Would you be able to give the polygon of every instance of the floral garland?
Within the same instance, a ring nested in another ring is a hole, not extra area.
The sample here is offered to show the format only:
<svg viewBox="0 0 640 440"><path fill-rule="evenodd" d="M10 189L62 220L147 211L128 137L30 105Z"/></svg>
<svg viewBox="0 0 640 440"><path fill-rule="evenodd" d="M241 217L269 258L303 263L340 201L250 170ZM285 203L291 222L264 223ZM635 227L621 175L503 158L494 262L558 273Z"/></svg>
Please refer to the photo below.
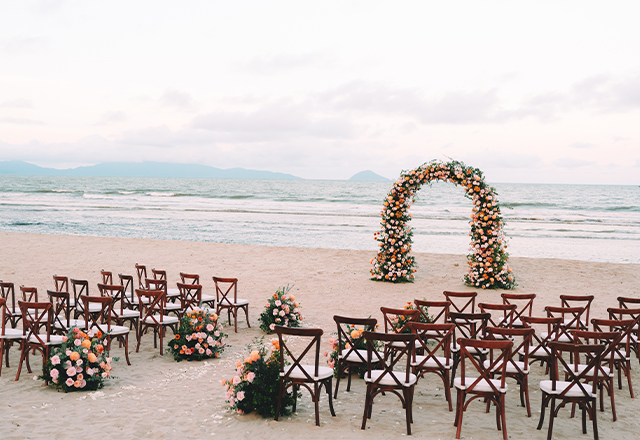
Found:
<svg viewBox="0 0 640 440"><path fill-rule="evenodd" d="M410 255L413 231L409 226L411 215L407 211L415 200L415 195L422 185L437 180L449 182L465 187L466 197L473 201L473 212L471 216L471 242L467 258L469 267L464 278L466 284L473 287L511 289L516 286L515 279L507 262L508 258L506 238L502 230L503 222L495 189L486 183L482 172L478 168L469 167L458 161L443 162L439 161L430 161L411 171L404 171L385 199L382 211L381 232L375 233L380 249L376 258L371 260L373 267L371 271L372 279L393 282L413 282L415 270L415 258Z"/></svg>
<svg viewBox="0 0 640 440"><path fill-rule="evenodd" d="M280 357L279 342L275 340L271 342L272 346L270 349L264 345L263 340L257 338L246 347L250 354L243 362L237 362L236 376L228 380L222 379L221 384L227 389L225 397L230 409L241 415L255 411L264 418L274 417L278 398L280 370ZM288 415L294 402L293 393L287 392L282 400L281 415Z"/></svg>
<svg viewBox="0 0 640 440"><path fill-rule="evenodd" d="M193 310L184 314L181 320L178 331L168 344L169 350L173 355L176 361L187 360L201 360L211 358L218 358L224 349L226 344L225 339L227 335L221 332L223 326L217 322L218 316L207 309L195 308Z"/></svg>
<svg viewBox="0 0 640 440"><path fill-rule="evenodd" d="M111 376L111 362L118 359L109 357L105 349L106 345L104 335L99 331L95 333L92 331L84 332L77 327L72 327L64 338L61 347L54 349L50 358L43 369L43 374L38 377L57 389L65 392L81 390L94 390L101 389L104 385L104 381Z"/></svg>
<svg viewBox="0 0 640 440"><path fill-rule="evenodd" d="M262 313L259 318L261 329L269 334L274 331L275 325L279 325L287 327L300 327L304 317L299 310L300 304L295 301L295 296L289 293L291 288L287 285L286 287L279 288L268 300Z"/></svg>

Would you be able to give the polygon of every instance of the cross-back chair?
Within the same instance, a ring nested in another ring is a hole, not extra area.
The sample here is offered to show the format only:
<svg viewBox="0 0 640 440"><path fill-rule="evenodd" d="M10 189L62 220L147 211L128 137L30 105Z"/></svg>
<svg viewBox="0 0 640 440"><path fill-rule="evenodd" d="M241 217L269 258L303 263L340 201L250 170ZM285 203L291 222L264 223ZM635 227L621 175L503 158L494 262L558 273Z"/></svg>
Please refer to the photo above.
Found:
<svg viewBox="0 0 640 440"><path fill-rule="evenodd" d="M7 315L8 311L7 303L5 298L0 297L0 377L2 372L2 365L6 358L6 366L9 367L9 348L16 342L21 348L24 338L23 332L24 331L9 327L7 329L7 324L11 322Z"/></svg>
<svg viewBox="0 0 640 440"><path fill-rule="evenodd" d="M590 377L592 383L597 382L600 368L601 356L605 349L606 345L585 345L550 341L549 345L552 355L552 365L550 369L550 380L544 380L539 383L542 394L542 405L540 413L540 421L536 429L540 430L543 426L546 407L550 407L550 416L548 434L548 440L552 439L553 422L559 411L568 403L575 403L582 409L582 428L583 434L587 434L586 421L587 414L592 421L593 426L594 440L598 440L596 401L597 395L594 391L592 385L584 382ZM562 355L568 351L572 365L579 365L581 355L586 356L589 360L585 367L580 370L576 367L570 366ZM563 381L559 380L559 365L567 374L567 380ZM557 401L561 402L556 406Z"/></svg>
<svg viewBox="0 0 640 440"><path fill-rule="evenodd" d="M389 392L395 394L400 400L405 411L407 434L411 436L411 423L413 423L412 409L414 392L417 376L411 372L411 363L414 357L416 336L412 333L379 333L366 331L364 334L367 345L367 371L364 376L367 387L362 426L362 430L366 429L367 419L371 419L374 399L378 394ZM395 346L398 356L392 357L387 350L382 357L376 349L377 345ZM406 359L402 370L395 370L396 365L401 366L402 359ZM375 369L375 364L380 365L379 369Z"/></svg>
<svg viewBox="0 0 640 440"><path fill-rule="evenodd" d="M622 373L624 373L627 379L629 389L630 397L634 399L634 394L632 386L631 367L631 350L630 350L632 335L634 331L633 327L637 320L631 319L622 320L618 319L599 319L595 318L591 321L595 331L600 332L615 332L620 336L617 340L611 342L611 347L602 355L603 359L608 360L611 358L613 366L617 371L618 383L618 388L622 390Z"/></svg>
<svg viewBox="0 0 640 440"><path fill-rule="evenodd" d="M84 328L84 320L82 320L71 318L70 293L67 291L57 291L47 290L52 308L53 325L52 332L56 334L66 335L73 326Z"/></svg>
<svg viewBox="0 0 640 440"><path fill-rule="evenodd" d="M429 323L438 323L440 324L449 322L449 313L451 304L450 301L435 301L414 299L414 303L420 312L420 322Z"/></svg>
<svg viewBox="0 0 640 440"><path fill-rule="evenodd" d="M519 390L521 406L525 407L527 412L527 416L531 417L528 380L530 368L529 363L530 348L535 330L532 328L513 328L487 327L487 338L491 340L510 340L514 342L510 355L507 361L505 372L506 377L515 379L519 386ZM501 371L497 368L490 373L492 378ZM489 368L490 360L485 360L484 363L485 368ZM521 360L515 360L515 355L521 355Z"/></svg>
<svg viewBox="0 0 640 440"><path fill-rule="evenodd" d="M17 324L22 318L21 312L19 308L16 303L14 283L10 282L4 282L0 280L0 297L6 301L5 306L5 318L6 322L10 322L11 328L16 328Z"/></svg>
<svg viewBox="0 0 640 440"><path fill-rule="evenodd" d="M561 307L571 308L578 307L584 308L584 310L579 318L579 330L588 330L590 321L589 319L591 303L595 300L593 295L564 295L560 295ZM574 318L569 314L565 319L564 325L568 327L572 327L570 324Z"/></svg>
<svg viewBox="0 0 640 440"><path fill-rule="evenodd" d="M120 281L120 285L123 286L123 298L125 302L125 307L136 310L138 309L138 298L134 290L134 277L131 275L123 274L119 273L118 276Z"/></svg>
<svg viewBox="0 0 640 440"><path fill-rule="evenodd" d="M160 354L163 355L163 341L166 331L166 327L170 327L176 334L179 321L178 317L172 316L165 315L166 299L166 293L162 290L156 291L141 289L136 289L136 294L139 298L138 302L140 315L138 330L136 353L139 349L142 335L152 328L154 332L154 348L157 348L157 338L159 335L160 345Z"/></svg>
<svg viewBox="0 0 640 440"><path fill-rule="evenodd" d="M560 334L560 330L562 323L562 317L538 317L522 316L522 322L527 328L542 327L542 330L536 330L532 337L532 343L531 350L529 354L530 361L530 365L539 360L541 365L546 367L547 372L550 367L552 354L549 344L552 341L557 341ZM519 352L520 360L523 360L524 353Z"/></svg>
<svg viewBox="0 0 640 440"><path fill-rule="evenodd" d="M109 285L113 285L113 275L111 271L106 271L103 269L101 270L102 284Z"/></svg>
<svg viewBox="0 0 640 440"><path fill-rule="evenodd" d="M319 404L320 390L324 387L328 396L331 415L335 417L332 399L332 385L333 369L319 365L320 349L320 341L323 333L323 329L297 328L291 328L275 325L275 331L279 339L280 361L279 390L275 416L275 421L279 418L282 401L287 389L291 387L293 392L294 400L293 412L296 411L297 396L299 389L303 387L309 391L315 406L315 413L316 425L320 427ZM297 337L307 344L303 349L297 350L284 338L287 336ZM314 358L313 364L304 363L305 357L309 352ZM286 365L287 360L290 364Z"/></svg>
<svg viewBox="0 0 640 440"><path fill-rule="evenodd" d="M609 319L634 319L635 323L632 328L630 345L630 349L634 351L640 363L640 351L639 347L640 335L640 298L636 298L618 297L619 304L618 308L608 308Z"/></svg>
<svg viewBox="0 0 640 440"><path fill-rule="evenodd" d="M488 323L489 326L493 327L512 328L514 320L514 314L517 306L514 304L499 304L481 303L477 305L482 313L489 313L490 317Z"/></svg>
<svg viewBox="0 0 640 440"><path fill-rule="evenodd" d="M38 302L38 294L37 289L36 287L32 287L20 286L21 297L23 302Z"/></svg>
<svg viewBox="0 0 640 440"><path fill-rule="evenodd" d="M54 290L58 292L69 292L69 278L66 276L59 276L56 274L53 275L54 286Z"/></svg>
<svg viewBox="0 0 640 440"><path fill-rule="evenodd" d="M337 340L338 346L337 369L336 383L334 393L334 398L337 398L340 380L347 371L347 392L350 391L351 381L351 376L355 369L366 368L367 357L366 344L364 337L364 331L375 331L377 323L377 319L373 318L354 318L334 315L333 319L337 326Z"/></svg>
<svg viewBox="0 0 640 440"><path fill-rule="evenodd" d="M453 382L461 356L460 348L457 342L459 338L474 339L484 339L486 334L486 329L491 315L488 313L470 313L450 312L450 321L455 325L451 347L452 356L454 361L452 371L451 369L452 377L451 381ZM483 363L488 350L481 348L469 347L473 354Z"/></svg>
<svg viewBox="0 0 640 440"><path fill-rule="evenodd" d="M128 337L130 330L127 326L112 325L113 307L113 297L109 296L93 297L83 295L80 298L83 304L84 316L85 323L84 328L95 333L100 332L106 336L107 342L106 350L110 351L112 340L116 338L124 347L127 365L131 365L128 352L129 350ZM100 310L96 313L91 313L92 305L99 306Z"/></svg>
<svg viewBox="0 0 640 440"><path fill-rule="evenodd" d="M75 279L71 278L70 280L73 293L73 301L75 305L74 314L74 320L84 316L84 305L80 299L81 295L89 296L89 284L87 280L83 280ZM96 304L90 303L91 308L88 312L95 313L100 310L100 306Z"/></svg>
<svg viewBox="0 0 640 440"><path fill-rule="evenodd" d="M532 315L533 302L536 297L536 294L524 294L506 293L502 293L501 296L504 304L516 304L516 309L513 315L512 327L520 328L525 326L522 321L522 317L527 316L531 317Z"/></svg>
<svg viewBox="0 0 640 440"><path fill-rule="evenodd" d="M123 326L127 322L129 322L129 329L138 328L139 318L140 317L139 312L130 308L126 298L124 285L105 284L99 283L98 286L101 296L112 298L112 317L115 321L116 325Z"/></svg>
<svg viewBox="0 0 640 440"><path fill-rule="evenodd" d="M588 330L582 319L586 310L584 307L568 307L546 306L544 309L548 317L559 317L562 319L561 324L558 330L559 334L557 340L560 342L572 342L572 338L570 332L572 330Z"/></svg>
<svg viewBox="0 0 640 440"><path fill-rule="evenodd" d="M161 270L152 268L152 275L154 279L164 280L167 284L167 300L172 302L176 302L176 299L180 298L180 292L178 288L168 288L168 280L166 270Z"/></svg>
<svg viewBox="0 0 640 440"><path fill-rule="evenodd" d="M456 439L460 438L463 414L474 399L484 398L488 403L493 402L496 407L496 422L498 430L502 430L504 440L508 439L506 424L505 403L505 397L508 387L506 383L506 368L511 357L513 342L508 340L486 340L459 338L458 341L460 348L461 367L460 372L461 376L454 379L454 385L457 390L456 415L454 424L457 428ZM488 353L488 363L477 361L475 353L483 351ZM466 371L469 362L474 369L473 376L468 377ZM493 374L499 375L501 379L491 379ZM468 396L472 397L466 401Z"/></svg>
<svg viewBox="0 0 640 440"><path fill-rule="evenodd" d="M200 278L198 274L192 274L181 272L180 273L181 280L183 284L191 284L200 285ZM216 296L202 293L201 298L201 302L206 305L212 309L215 309Z"/></svg>
<svg viewBox="0 0 640 440"><path fill-rule="evenodd" d="M137 263L135 263L135 267L138 281L138 288L143 289L145 288L145 281L148 277L147 274L147 270L145 265L141 265Z"/></svg>
<svg viewBox="0 0 640 440"><path fill-rule="evenodd" d="M177 283L177 286L180 292L182 313L190 312L192 310L201 306L202 300L202 286L198 284L191 284Z"/></svg>
<svg viewBox="0 0 640 440"><path fill-rule="evenodd" d="M159 291L160 290L164 291L166 299L164 310L168 313L173 313L180 319L182 315L182 305L178 303L169 302L170 298L168 294L168 290L167 283L166 279L158 278L147 278L145 281L145 286L147 290Z"/></svg>
<svg viewBox="0 0 640 440"><path fill-rule="evenodd" d="M216 290L216 313L220 316L221 312L226 309L228 314L228 322L231 323L231 316L233 316L235 332L237 333L237 315L239 310L244 310L246 317L247 325L250 329L249 317L248 314L249 300L237 298L237 290L238 278L229 278L213 277Z"/></svg>
<svg viewBox="0 0 640 440"><path fill-rule="evenodd" d="M421 346L423 355L418 355L415 350L412 362L412 369L418 380L428 373L434 373L442 379L444 385L445 397L449 406L449 411L453 411L450 387L450 372L453 365L453 360L451 356L451 344L455 325L451 323L444 323L438 324L409 322L408 325L412 333L416 335L416 340Z"/></svg>
<svg viewBox="0 0 640 440"><path fill-rule="evenodd" d="M460 292L444 291L443 294L447 301L451 302L450 308L450 312L465 313L475 313L475 301L477 296L477 292Z"/></svg>

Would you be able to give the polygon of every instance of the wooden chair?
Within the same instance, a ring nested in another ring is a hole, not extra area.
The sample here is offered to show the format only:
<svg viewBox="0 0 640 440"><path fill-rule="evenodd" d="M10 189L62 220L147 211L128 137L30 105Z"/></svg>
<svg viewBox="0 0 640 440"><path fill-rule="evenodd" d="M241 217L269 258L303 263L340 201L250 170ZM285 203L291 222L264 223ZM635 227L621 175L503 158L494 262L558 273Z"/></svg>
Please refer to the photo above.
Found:
<svg viewBox="0 0 640 440"><path fill-rule="evenodd" d="M8 316L8 310L6 298L0 298L0 377L2 372L2 365L6 358L6 366L9 367L9 348L16 342L21 348L25 337L22 330L19 330L11 327L7 328L7 324L11 322Z"/></svg>
<svg viewBox="0 0 640 440"><path fill-rule="evenodd" d="M140 316L139 311L132 309L126 299L125 291L123 285L102 284L98 283L98 288L102 297L108 297L112 298L112 317L118 326L124 326L128 321L130 330L135 328L137 330Z"/></svg>
<svg viewBox="0 0 640 440"><path fill-rule="evenodd" d="M84 320L82 320L71 318L70 293L67 291L58 291L46 290L52 306L53 325L52 332L61 335L66 336L70 329L75 326L84 329Z"/></svg>
<svg viewBox="0 0 640 440"><path fill-rule="evenodd" d="M508 388L506 382L506 368L511 357L513 342L508 340L485 340L458 338L461 355L461 376L454 379L454 385L457 391L456 415L454 424L457 428L456 439L460 438L463 414L473 400L481 398L496 405L496 421L498 430L502 430L504 440L508 439L506 424L505 405L505 395ZM479 363L475 357L475 353L486 351L489 357L489 364ZM474 375L477 371L478 376L467 377L466 369L467 365L467 359L475 369ZM500 379L491 379L492 374L500 375ZM466 401L468 396L472 397ZM496 351L497 355L493 356Z"/></svg>
<svg viewBox="0 0 640 440"><path fill-rule="evenodd" d="M106 271L103 269L101 270L102 284L107 285L113 285L113 275L111 271Z"/></svg>
<svg viewBox="0 0 640 440"><path fill-rule="evenodd" d="M481 312L490 314L488 325L492 327L507 328L513 328L514 314L517 306L514 304L500 304L480 303L478 306Z"/></svg>
<svg viewBox="0 0 640 440"><path fill-rule="evenodd" d="M611 347L606 351L602 355L603 360L611 360L613 368L617 369L618 384L618 388L622 390L622 381L621 376L623 372L627 378L630 396L634 399L634 394L632 386L631 369L631 352L630 348L635 325L637 321L633 319L622 320L618 319L598 319L594 318L591 322L595 331L600 332L614 332L620 336L616 341L610 341ZM601 338L601 341L607 341L607 338Z"/></svg>
<svg viewBox="0 0 640 440"><path fill-rule="evenodd" d="M334 392L334 398L337 398L340 380L346 371L348 375L347 392L350 391L351 381L351 376L354 369L360 368L366 369L367 355L366 349L357 348L365 344L364 337L364 331L374 331L378 321L374 318L353 318L335 315L333 318L337 326L338 344L337 371L336 385ZM359 332L356 326L361 326L363 331Z"/></svg>
<svg viewBox="0 0 640 440"><path fill-rule="evenodd" d="M323 333L322 329L296 328L291 328L275 325L275 331L279 338L280 361L279 392L275 415L276 422L279 417L282 400L288 388L292 388L294 399L293 413L295 412L297 396L300 387L307 388L315 405L316 426L320 426L319 409L319 396L323 385L328 396L331 415L335 417L331 390L333 374L333 369L328 367L319 365L320 347L320 341ZM285 336L291 336L303 339L307 344L303 350L293 350L287 343ZM305 356L311 352L314 356L314 364L303 364ZM286 365L288 360L290 364Z"/></svg>
<svg viewBox="0 0 640 440"><path fill-rule="evenodd" d="M116 338L124 347L127 364L131 366L128 353L128 337L130 330L127 326L113 325L111 323L113 312L113 297L109 296L93 297L83 295L79 298L83 302L84 318L85 322L83 327L88 331L93 331L94 333L101 332L106 336L107 343L106 350L110 352L112 340ZM100 307L100 311L96 313L91 313L90 310L98 306ZM95 307L90 306L95 305Z"/></svg>
<svg viewBox="0 0 640 440"><path fill-rule="evenodd" d="M451 302L450 310L459 313L475 313L475 300L477 296L477 292L460 292L444 291L443 294L447 301Z"/></svg>
<svg viewBox="0 0 640 440"><path fill-rule="evenodd" d="M417 376L411 372L411 363L414 357L415 349L415 333L379 333L366 331L364 334L367 345L367 371L365 375L365 381L367 385L362 426L362 430L366 429L366 420L371 418L374 399L378 394L389 392L398 396L405 411L407 434L411 436L411 423L413 423L412 410L413 397ZM388 346L392 345L396 347L397 356L393 360L390 356L386 351L383 359L380 354L375 348L379 343ZM404 368L400 371L395 371L394 367L404 358L406 359ZM375 364L381 365L382 369L374 369Z"/></svg>
<svg viewBox="0 0 640 440"><path fill-rule="evenodd" d="M135 263L135 267L138 281L138 288L143 289L145 289L145 281L148 277L147 278L147 273L146 266L144 265L140 265L137 263Z"/></svg>
<svg viewBox="0 0 640 440"><path fill-rule="evenodd" d="M597 395L590 384L584 383L589 377L592 383L597 383L602 352L606 349L605 345L585 345L550 341L549 346L552 353L552 363L550 380L540 381L540 387L542 394L542 403L540 419L537 429L542 429L546 407L550 405L550 417L548 435L548 440L552 439L553 421L560 409L568 403L575 403L582 409L582 432L586 435L586 417L588 413L593 425L594 440L598 440L596 401ZM585 355L590 360L580 372L576 374L577 368L569 366L561 354L569 352L573 365L579 365L580 355ZM567 380L562 381L558 379L559 363L568 375ZM561 403L556 406L558 399Z"/></svg>
<svg viewBox="0 0 640 440"><path fill-rule="evenodd" d="M468 313L450 312L450 320L455 326L452 341L451 350L454 362L453 364L451 382L453 383L457 369L461 359L461 352L460 347L457 343L458 338L473 339L484 339L486 334L486 328L491 316L489 313ZM471 347L469 348L482 364L486 358L487 350Z"/></svg>
<svg viewBox="0 0 640 440"><path fill-rule="evenodd" d="M579 323L579 330L588 330L590 321L589 318L591 304L594 298L594 295L560 295L561 307L571 308L578 307L584 308L584 310L579 318L578 325ZM569 315L565 319L564 325L570 328L573 320L573 317Z"/></svg>
<svg viewBox="0 0 640 440"><path fill-rule="evenodd" d="M172 328L175 335L180 320L174 316L169 316L165 315L166 298L164 290L156 291L140 289L136 289L136 293L139 298L138 302L139 306L140 316L138 330L136 353L139 349L142 335L147 332L150 327L154 332L154 348L157 348L157 336L159 336L160 342L160 354L163 355L163 341L166 330L166 326Z"/></svg>
<svg viewBox="0 0 640 440"><path fill-rule="evenodd" d="M181 303L181 310L183 314L201 306L202 302L202 286L198 284L189 284L177 283L178 288L180 292Z"/></svg>
<svg viewBox="0 0 640 440"><path fill-rule="evenodd" d="M558 317L537 317L523 316L521 318L524 325L528 328L533 328L534 325L541 326L547 331L536 331L532 336L532 344L530 354L529 352L530 365L537 361L546 367L547 373L551 364L552 352L548 344L553 341L557 342L560 334L560 330L562 323L562 318ZM519 351L520 360L522 361L524 357L524 353Z"/></svg>
<svg viewBox="0 0 640 440"><path fill-rule="evenodd" d="M168 293L167 283L166 279L156 278L151 279L147 278L145 281L145 286L146 290L150 290L157 291L161 290L165 292L166 301L165 304L165 311L168 313L173 313L180 319L182 315L182 305L178 303L170 302L168 301L175 298L169 298Z"/></svg>
<svg viewBox="0 0 640 440"><path fill-rule="evenodd" d="M152 274L154 279L160 280L164 280L167 284L167 301L175 302L176 300L180 298L180 292L178 288L168 288L168 281L167 274L165 270L159 270L152 267Z"/></svg>
<svg viewBox="0 0 640 440"><path fill-rule="evenodd" d="M525 294L503 293L501 295L504 304L516 304L516 309L513 315L512 327L519 328L525 327L525 325L522 321L522 317L527 316L531 317L532 315L533 302L536 297L536 294Z"/></svg>
<svg viewBox="0 0 640 440"><path fill-rule="evenodd" d="M237 288L238 278L227 278L213 277L216 290L216 313L220 316L222 311L226 309L228 314L228 322L231 323L231 315L234 319L235 332L237 333L237 314L240 309L244 310L246 317L248 327L250 328L248 313L249 300L243 299L239 299L237 296Z"/></svg>
<svg viewBox="0 0 640 440"><path fill-rule="evenodd" d="M38 295L37 288L35 287L30 287L20 286L20 290L23 303L24 302L38 302Z"/></svg>
<svg viewBox="0 0 640 440"><path fill-rule="evenodd" d="M530 346L535 330L531 328L509 328L487 327L487 338L491 340L509 340L514 341L514 347L511 351L511 355L507 360L507 365L505 371L506 378L514 378L519 386L521 406L525 407L527 411L527 416L531 418L531 412L529 394L528 378L530 369L529 362ZM497 374L499 374L500 368L496 368L496 370L491 372L491 379ZM485 360L484 364L485 368L489 368L490 360ZM516 362L515 355L520 355L521 359ZM519 343L516 347L516 339Z"/></svg>
<svg viewBox="0 0 640 440"><path fill-rule="evenodd" d="M610 309L614 310L618 310L620 311L613 314L609 311L609 319L616 319L616 315L620 320L625 316L631 319L635 319L637 323L633 326L633 330L631 334L631 339L630 348L634 351L639 362L640 362L640 350L639 346L640 336L640 298L618 297L619 307ZM626 312L622 309L628 310Z"/></svg>
<svg viewBox="0 0 640 440"><path fill-rule="evenodd" d="M189 284L200 285L200 279L198 274L192 274L180 272L181 280L183 284ZM215 309L215 302L216 298L214 295L210 295L202 293L201 296L201 302L206 305L212 309Z"/></svg>
<svg viewBox="0 0 640 440"><path fill-rule="evenodd" d="M120 274L119 272L118 276L120 281L120 285L123 286L123 298L125 302L125 307L134 310L138 310L138 298L134 290L134 279L132 275Z"/></svg>
<svg viewBox="0 0 640 440"><path fill-rule="evenodd" d="M80 296L89 296L89 284L87 280L81 280L70 278L73 294L73 303L76 305L74 311L74 320L84 316L84 306L81 300L80 301ZM89 305L93 308L88 311L91 313L96 313L100 311L100 305L92 303ZM70 298L70 302L72 301Z"/></svg>
<svg viewBox="0 0 640 440"><path fill-rule="evenodd" d="M570 332L572 330L588 330L581 318L587 310L583 307L566 307L546 306L544 309L548 317L552 318L554 317L558 317L562 318L561 324L558 330L559 334L557 340L560 342L572 342L572 338Z"/></svg>
<svg viewBox="0 0 640 440"><path fill-rule="evenodd" d="M416 309L401 309L382 307L380 309L383 316L385 333L410 333L411 331L407 324L410 322L417 322L420 316L420 311Z"/></svg>
<svg viewBox="0 0 640 440"><path fill-rule="evenodd" d="M434 373L440 377L444 385L445 396L449 406L449 411L453 411L450 387L450 372L453 365L453 360L451 356L451 344L455 325L451 323L434 324L426 323L409 322L408 325L412 333L416 335L416 339L421 345L423 355L417 355L415 351L412 361L412 369L418 380L428 373Z"/></svg>
<svg viewBox="0 0 640 440"><path fill-rule="evenodd" d="M5 316L6 322L10 322L11 328L15 329L18 323L22 318L21 312L19 308L16 304L15 291L14 287L14 283L8 282L4 282L0 280L0 297L6 301L5 306Z"/></svg>
<svg viewBox="0 0 640 440"><path fill-rule="evenodd" d="M23 329L23 333L24 339L21 348L21 355L18 369L15 381L19 380L23 362L26 361L28 373L32 373L29 361L29 352L41 351L43 359L43 368L50 357L50 350L51 346L61 345L63 336L53 335L51 331L52 313L51 303L47 302L34 302L18 301L19 307L22 313ZM42 334L42 328L46 330Z"/></svg>
<svg viewBox="0 0 640 440"><path fill-rule="evenodd" d="M420 322L431 323L438 323L440 324L449 322L449 314L451 303L448 301L434 301L414 299L414 303L420 312Z"/></svg>

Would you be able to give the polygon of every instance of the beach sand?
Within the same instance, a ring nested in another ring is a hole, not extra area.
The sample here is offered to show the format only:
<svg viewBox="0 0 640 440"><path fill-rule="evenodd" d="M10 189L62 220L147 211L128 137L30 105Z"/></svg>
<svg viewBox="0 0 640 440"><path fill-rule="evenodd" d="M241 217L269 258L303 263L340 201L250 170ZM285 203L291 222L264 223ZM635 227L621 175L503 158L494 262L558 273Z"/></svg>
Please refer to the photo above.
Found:
<svg viewBox="0 0 640 440"><path fill-rule="evenodd" d="M282 438L395 438L406 433L404 414L398 399L391 395L378 398L366 431L361 431L365 382L354 376L351 392L346 393L346 382L342 382L335 406L337 417L330 417L326 395L320 399L321 427L315 427L313 407L306 392L298 403L298 412L277 422L253 414L241 416L226 410L221 379L234 376L235 362L246 357L245 345L262 334L257 320L268 297L279 287L290 284L306 318L304 326L323 328L323 351L330 351L328 340L335 331L334 314L358 317L374 316L382 323L380 306L399 307L416 298L441 299L443 290L470 291L461 281L467 265L465 255L415 254L418 265L415 284L392 284L369 281L369 262L375 252L320 249L268 247L211 243L9 233L1 232L0 279L38 288L40 296L53 287L52 274L89 280L91 293L96 295L101 269L135 275L134 263L168 271L169 283L176 283L180 271L200 274L205 293L215 293L211 276L239 277L239 295L250 301L250 330L241 316L237 335L226 325L229 346L220 359L200 362L175 362L167 352L163 357L153 346L153 336L145 335L140 352L135 354L135 335L130 337L132 367L125 364L122 350L115 345L111 354L122 358L114 367L114 378L100 392L63 394L31 379L41 369L41 362L33 356L34 375L23 371L20 381L14 382L19 354L15 346L11 352L11 368L4 367L0 379L0 436L3 440L29 438L46 439L97 438ZM533 315L541 316L544 305L559 305L559 294L592 294L596 297L591 309L592 317L605 317L607 307L617 305L616 296L640 296L640 265L599 263L550 259L510 258L519 285L515 293L537 293ZM448 411L439 378L430 374L416 385L413 436L438 440L455 438L454 413ZM544 369L535 364L530 375L532 418L519 403L516 383L510 380L507 398L507 427L510 438L546 439L549 414L541 431L537 431L541 397L537 382L544 379ZM615 390L618 421L612 422L609 399L605 396L605 412L597 415L601 439L635 439L640 437L640 398L631 399L624 379L622 390ZM494 410L486 415L483 403L473 402L463 417L462 439L501 439L503 434L496 430ZM580 418L569 419L569 409L563 409L554 425L554 438L593 438L590 423L587 436L582 436ZM500 291L479 291L479 301L500 303ZM640 364L632 357L632 376L637 393L640 388Z"/></svg>

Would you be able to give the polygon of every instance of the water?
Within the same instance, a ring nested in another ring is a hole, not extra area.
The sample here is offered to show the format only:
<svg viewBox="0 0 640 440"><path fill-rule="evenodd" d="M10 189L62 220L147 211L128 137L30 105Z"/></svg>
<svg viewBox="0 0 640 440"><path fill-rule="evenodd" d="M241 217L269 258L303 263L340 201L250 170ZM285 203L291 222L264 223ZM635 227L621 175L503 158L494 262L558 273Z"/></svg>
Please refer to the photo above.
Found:
<svg viewBox="0 0 640 440"><path fill-rule="evenodd" d="M339 181L152 178L16 176L0 176L0 230L17 232L188 240L280 246L373 250L378 249L372 235L379 229L381 203L391 186L391 182L361 182ZM510 239L508 251L512 256L520 256L640 264L640 187L631 186L513 184L495 184L506 222L505 232ZM422 188L413 207L414 252L467 254L471 206L462 189L450 184L439 182Z"/></svg>

